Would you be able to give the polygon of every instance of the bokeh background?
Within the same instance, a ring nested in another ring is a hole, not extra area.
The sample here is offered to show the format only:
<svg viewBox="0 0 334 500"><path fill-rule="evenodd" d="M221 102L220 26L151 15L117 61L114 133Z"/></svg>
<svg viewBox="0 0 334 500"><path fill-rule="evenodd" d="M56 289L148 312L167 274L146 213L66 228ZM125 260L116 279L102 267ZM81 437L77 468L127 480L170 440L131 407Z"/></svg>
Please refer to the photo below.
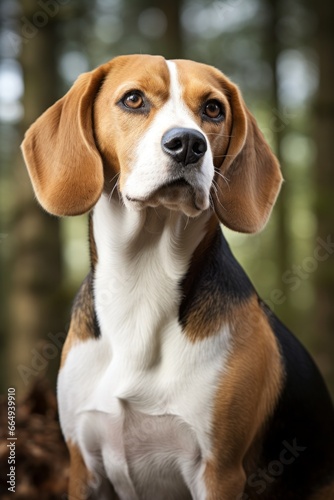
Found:
<svg viewBox="0 0 334 500"><path fill-rule="evenodd" d="M0 6L0 122L0 395L0 468L7 471L7 389L14 386L19 401L17 405L16 498L22 500L64 499L68 477L68 456L59 428L55 395L56 377L61 349L69 323L71 302L88 269L87 216L59 219L46 214L36 203L19 148L24 132L37 117L67 91L78 75L120 54L137 53L163 54L167 58L189 58L216 66L240 86L246 101L279 159L286 180L268 226L260 235L241 235L226 230L227 238L261 295L309 349L334 394L334 3L329 0L2 0ZM4 500L14 497L3 484L0 488L0 497Z"/></svg>
<svg viewBox="0 0 334 500"><path fill-rule="evenodd" d="M1 272L0 291L1 392L5 393L9 386L15 387L19 396L24 396L37 379L47 377L54 388L61 347L68 327L71 301L88 268L87 216L59 219L44 213L35 200L19 148L25 130L49 106L65 93L79 74L91 69L119 54L142 53L162 54L167 58L189 58L216 66L239 85L247 103L281 162L285 183L269 224L260 235L240 235L226 230L227 238L261 295L310 350L334 393L334 82L334 3L330 0L73 0L2 0L0 8L1 19L0 106L1 127L0 214L1 218L0 235Z"/></svg>

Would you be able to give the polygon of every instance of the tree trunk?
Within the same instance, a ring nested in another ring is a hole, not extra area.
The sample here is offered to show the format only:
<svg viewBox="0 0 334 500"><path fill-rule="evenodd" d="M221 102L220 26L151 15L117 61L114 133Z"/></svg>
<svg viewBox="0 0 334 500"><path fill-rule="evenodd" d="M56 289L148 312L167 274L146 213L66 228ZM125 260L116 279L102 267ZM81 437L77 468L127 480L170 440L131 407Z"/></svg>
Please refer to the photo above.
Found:
<svg viewBox="0 0 334 500"><path fill-rule="evenodd" d="M181 23L181 12L182 0L176 0L172 1L168 0L157 2L157 6L163 10L167 18L167 29L161 45L162 55L168 59L179 59L183 57L183 45Z"/></svg>
<svg viewBox="0 0 334 500"><path fill-rule="evenodd" d="M334 80L334 35L333 31L334 21L334 4L325 0L318 0L313 4L318 17L318 31L316 36L319 62L319 86L315 112L316 117L315 128L315 138L318 150L318 155L315 174L316 180L316 212L318 224L317 235L327 244L322 247L321 258L315 278L316 304L315 329L317 339L317 348L319 363L328 380L333 394L334 394L334 167ZM319 240L315 242L315 247L319 244Z"/></svg>
<svg viewBox="0 0 334 500"><path fill-rule="evenodd" d="M59 346L48 338L48 334L56 334L60 328L64 329L63 319L57 306L60 293L61 273L60 227L59 220L50 216L39 207L35 198L22 158L19 153L13 169L13 181L16 199L10 232L11 252L11 272L10 297L8 313L9 325L9 339L8 378L9 384L15 387L20 396L36 378L48 369L59 352ZM20 4L22 12L19 18L22 46L21 61L25 87L24 103L25 114L20 127L22 134L41 113L58 98L57 51L56 17L48 15L28 0L21 0Z"/></svg>
<svg viewBox="0 0 334 500"><path fill-rule="evenodd" d="M265 52L273 74L273 80L271 102L272 107L271 112L271 130L273 135L274 149L281 166L283 177L285 177L286 164L284 164L282 152L282 144L287 131L287 123L281 118L284 116L282 104L279 99L278 86L279 88L278 63L279 56L282 50L281 44L277 36L277 29L281 16L281 11L282 5L279 0L269 0L267 5L268 11L268 21L266 25L265 42L266 47ZM283 183L275 208L276 224L275 244L273 250L278 269L277 274L278 277L277 286L283 297L289 297L289 291L286 283L282 281L282 277L289 268L290 260L290 241L287 220L288 222L288 185ZM280 308L275 311L278 315L286 324L290 324L292 315L288 299Z"/></svg>

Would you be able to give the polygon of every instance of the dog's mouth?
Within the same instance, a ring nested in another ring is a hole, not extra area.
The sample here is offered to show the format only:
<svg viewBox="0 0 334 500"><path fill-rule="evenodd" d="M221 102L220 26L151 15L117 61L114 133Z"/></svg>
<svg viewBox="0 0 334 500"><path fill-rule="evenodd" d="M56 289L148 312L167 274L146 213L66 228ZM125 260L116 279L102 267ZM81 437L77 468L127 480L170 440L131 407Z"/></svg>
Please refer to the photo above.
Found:
<svg viewBox="0 0 334 500"><path fill-rule="evenodd" d="M187 189L194 190L193 186L185 179L184 178L180 178L165 183L156 190L156 192L162 191L165 190L173 190L174 188L178 188L183 189L181 188Z"/></svg>
<svg viewBox="0 0 334 500"><path fill-rule="evenodd" d="M139 208L144 208L145 206L156 207L161 205L172 210L181 210L189 216L195 216L204 210L208 208L208 202L202 189L193 185L183 177L166 182L161 185L146 197L144 198L137 198L126 196L127 200L135 204Z"/></svg>

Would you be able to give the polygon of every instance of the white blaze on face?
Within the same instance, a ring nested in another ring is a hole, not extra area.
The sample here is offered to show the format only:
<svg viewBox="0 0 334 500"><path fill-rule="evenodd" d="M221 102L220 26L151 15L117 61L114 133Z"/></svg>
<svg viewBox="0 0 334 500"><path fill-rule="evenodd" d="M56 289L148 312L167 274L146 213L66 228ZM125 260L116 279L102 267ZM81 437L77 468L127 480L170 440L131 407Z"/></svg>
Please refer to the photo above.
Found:
<svg viewBox="0 0 334 500"><path fill-rule="evenodd" d="M187 215L196 215L209 207L209 194L214 174L213 159L209 141L205 134L196 121L192 112L183 100L181 87L178 76L178 71L176 63L167 61L170 78L169 99L157 113L150 126L138 144L135 156L136 160L131 168L122 193L125 205L131 209L140 208L132 200L148 200L160 187L181 177L193 187L196 204L200 210L193 214ZM175 165L174 161L162 150L161 141L164 134L173 127L194 129L202 133L206 139L208 148L204 156L196 165L184 167ZM180 209L185 208L180 201Z"/></svg>

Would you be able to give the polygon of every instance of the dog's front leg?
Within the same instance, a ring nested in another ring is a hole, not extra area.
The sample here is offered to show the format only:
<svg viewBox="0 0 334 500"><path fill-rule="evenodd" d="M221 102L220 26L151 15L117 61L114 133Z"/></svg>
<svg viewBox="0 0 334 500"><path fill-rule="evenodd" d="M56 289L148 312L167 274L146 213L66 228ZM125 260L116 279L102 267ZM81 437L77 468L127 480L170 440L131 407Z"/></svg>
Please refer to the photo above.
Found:
<svg viewBox="0 0 334 500"><path fill-rule="evenodd" d="M69 479L68 500L87 500L91 498L92 490L89 483L92 477L85 464L82 456L78 447L70 442L67 442L67 446L70 454L70 468Z"/></svg>
<svg viewBox="0 0 334 500"><path fill-rule="evenodd" d="M88 470L81 453L78 447L71 442L67 442L68 449L70 454L70 472L69 477L68 500L119 500L119 499L107 477L94 474Z"/></svg>
<svg viewBox="0 0 334 500"><path fill-rule="evenodd" d="M206 465L204 476L207 494L205 500L241 500L243 496L243 493L246 481L246 474L241 464L233 467L231 466L222 468L211 462Z"/></svg>

